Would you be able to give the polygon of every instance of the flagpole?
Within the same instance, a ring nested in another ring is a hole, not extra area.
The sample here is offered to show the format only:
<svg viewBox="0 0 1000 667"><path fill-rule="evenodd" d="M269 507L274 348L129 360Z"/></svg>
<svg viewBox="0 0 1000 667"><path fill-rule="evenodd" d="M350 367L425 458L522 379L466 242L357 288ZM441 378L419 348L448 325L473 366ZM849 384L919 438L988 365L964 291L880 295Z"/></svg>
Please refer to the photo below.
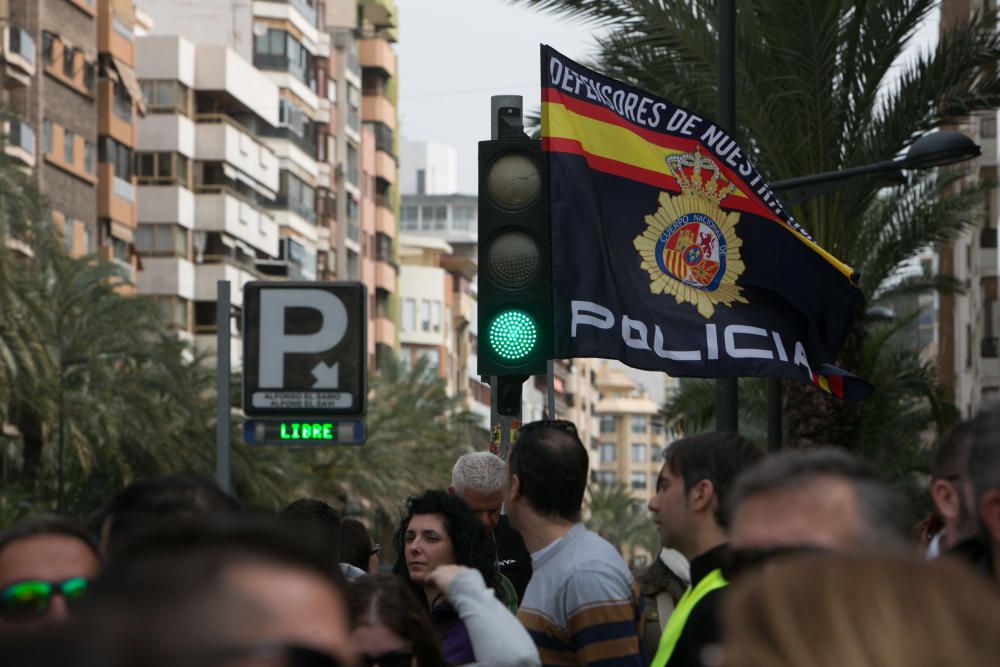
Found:
<svg viewBox="0 0 1000 667"><path fill-rule="evenodd" d="M719 55L717 111L717 121L731 136L735 136L736 123L735 98L735 0L719 0ZM716 383L716 428L720 431L736 431L738 427L737 392L737 378L717 378Z"/></svg>

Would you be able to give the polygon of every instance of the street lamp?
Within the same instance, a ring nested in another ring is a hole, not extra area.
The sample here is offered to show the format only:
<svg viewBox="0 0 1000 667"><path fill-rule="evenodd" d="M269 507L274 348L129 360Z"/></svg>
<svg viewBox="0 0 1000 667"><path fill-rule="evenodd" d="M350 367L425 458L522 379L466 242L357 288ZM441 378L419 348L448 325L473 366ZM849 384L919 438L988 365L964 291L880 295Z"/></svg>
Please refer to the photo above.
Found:
<svg viewBox="0 0 1000 667"><path fill-rule="evenodd" d="M798 204L815 197L845 188L847 180L864 175L876 175L896 181L902 178L902 170L921 170L954 164L978 157L981 153L981 147L964 134L949 129L924 134L912 144L904 156L867 165L784 180L771 184L771 189L782 194L783 201L787 204ZM782 387L780 378L768 378L767 394L768 450L773 451L780 449L782 442Z"/></svg>

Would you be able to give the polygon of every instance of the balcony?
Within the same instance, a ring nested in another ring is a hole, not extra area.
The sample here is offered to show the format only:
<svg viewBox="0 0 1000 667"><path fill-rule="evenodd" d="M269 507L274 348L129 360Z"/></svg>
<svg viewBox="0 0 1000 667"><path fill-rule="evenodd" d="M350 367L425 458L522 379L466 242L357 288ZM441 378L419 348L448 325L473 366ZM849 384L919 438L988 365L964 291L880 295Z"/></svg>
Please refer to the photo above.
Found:
<svg viewBox="0 0 1000 667"><path fill-rule="evenodd" d="M393 293L397 293L397 273L395 268L388 263L376 261L375 264L375 287Z"/></svg>
<svg viewBox="0 0 1000 667"><path fill-rule="evenodd" d="M397 13L394 0L361 0L358 4L364 19L372 25L379 35L391 41L397 41Z"/></svg>
<svg viewBox="0 0 1000 667"><path fill-rule="evenodd" d="M359 59L362 67L369 67L381 69L389 78L396 75L396 59L395 54L388 42L382 39L369 38L358 41Z"/></svg>
<svg viewBox="0 0 1000 667"><path fill-rule="evenodd" d="M378 177L386 181L391 185L396 183L397 177L397 164L395 159L390 155L382 151L375 152L375 172Z"/></svg>
<svg viewBox="0 0 1000 667"><path fill-rule="evenodd" d="M365 121L380 122L393 129L396 127L396 109L388 99L381 95L369 95L362 97L362 117Z"/></svg>
<svg viewBox="0 0 1000 667"><path fill-rule="evenodd" d="M135 54L134 49L135 37L132 27L124 22L109 7L99 12L98 19L98 47L100 51L109 53L129 64L135 63Z"/></svg>
<svg viewBox="0 0 1000 667"><path fill-rule="evenodd" d="M18 120L11 120L3 124L3 129L7 136L7 143L4 150L6 154L19 160L29 167L34 167L36 160L36 139L34 131L30 125Z"/></svg>
<svg viewBox="0 0 1000 667"><path fill-rule="evenodd" d="M116 98L114 91L114 84L110 81L100 81L98 85L98 132L110 136L119 142L129 147L135 146L136 140L136 128L131 103L126 103L121 97Z"/></svg>
<svg viewBox="0 0 1000 667"><path fill-rule="evenodd" d="M176 295L191 301L194 297L195 265L189 260L182 257L161 257L151 256L142 258L143 269L137 274L137 284L140 292L144 294L159 295Z"/></svg>
<svg viewBox="0 0 1000 667"><path fill-rule="evenodd" d="M98 171L98 216L105 218L109 218L125 224L130 227L135 228L137 215L135 200L135 188L132 183L115 176L113 164L105 163L99 163L97 167Z"/></svg>
<svg viewBox="0 0 1000 667"><path fill-rule="evenodd" d="M198 230L222 232L270 256L278 256L278 225L273 215L242 198L232 191L222 186L202 186L197 188L196 201L196 226Z"/></svg>
<svg viewBox="0 0 1000 667"><path fill-rule="evenodd" d="M139 186L137 195L138 203L138 218L144 222L173 222L190 229L195 225L195 198L191 190L177 186Z"/></svg>
<svg viewBox="0 0 1000 667"><path fill-rule="evenodd" d="M319 228L293 211L286 209L269 209L269 213L273 216L275 222L279 228L286 228L291 230L296 234L314 245L317 242L319 237Z"/></svg>
<svg viewBox="0 0 1000 667"><path fill-rule="evenodd" d="M279 164L277 156L269 147L257 141L246 129L239 125L228 116L221 114L201 114L196 117L196 135L195 160L223 162L236 168L255 182L257 191L262 189L270 193L277 192L279 185Z"/></svg>
<svg viewBox="0 0 1000 667"><path fill-rule="evenodd" d="M0 60L4 65L4 73L9 80L6 84L18 83L24 86L30 85L30 81L36 72L35 42L30 34L19 26L9 25L1 28L0 40Z"/></svg>
<svg viewBox="0 0 1000 667"><path fill-rule="evenodd" d="M394 321L385 317L376 317L374 323L374 328L375 340L377 344L383 344L391 347L395 347L396 337L396 326Z"/></svg>
<svg viewBox="0 0 1000 667"><path fill-rule="evenodd" d="M396 221L392 210L381 205L377 205L375 212L375 231L391 238L396 238Z"/></svg>
<svg viewBox="0 0 1000 667"><path fill-rule="evenodd" d="M229 258L206 258L214 261L194 265L195 281L194 298L198 301L215 301L217 297L217 281L222 280L229 280L232 286L232 305L237 306L243 306L243 287L248 281L259 280L261 276L251 266L242 264Z"/></svg>

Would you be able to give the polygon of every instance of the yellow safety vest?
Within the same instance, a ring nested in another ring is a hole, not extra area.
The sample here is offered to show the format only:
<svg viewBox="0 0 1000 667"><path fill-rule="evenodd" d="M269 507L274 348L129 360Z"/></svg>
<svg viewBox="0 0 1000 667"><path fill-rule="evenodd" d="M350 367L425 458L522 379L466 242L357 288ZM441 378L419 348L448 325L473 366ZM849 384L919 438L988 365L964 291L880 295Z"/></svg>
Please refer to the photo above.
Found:
<svg viewBox="0 0 1000 667"><path fill-rule="evenodd" d="M710 592L726 586L728 582L724 578L720 569L714 569L695 586L688 588L677 604L667 623L659 642L657 651L650 667L665 667L675 649L692 609Z"/></svg>

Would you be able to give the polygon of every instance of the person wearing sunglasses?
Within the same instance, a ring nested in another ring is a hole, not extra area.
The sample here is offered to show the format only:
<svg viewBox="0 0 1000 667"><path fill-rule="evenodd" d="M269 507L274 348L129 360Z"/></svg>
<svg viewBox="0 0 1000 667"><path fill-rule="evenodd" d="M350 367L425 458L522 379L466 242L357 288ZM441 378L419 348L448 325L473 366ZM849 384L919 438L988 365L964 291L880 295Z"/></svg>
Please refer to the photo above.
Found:
<svg viewBox="0 0 1000 667"><path fill-rule="evenodd" d="M342 521L340 531L340 561L363 571L367 574L372 575L378 573L379 563L380 545L373 542L364 524L356 519L348 518Z"/></svg>
<svg viewBox="0 0 1000 667"><path fill-rule="evenodd" d="M351 626L351 640L362 667L445 667L436 634L427 615L409 587L400 578L389 575L378 575L361 578L351 583L347 591L347 601Z"/></svg>
<svg viewBox="0 0 1000 667"><path fill-rule="evenodd" d="M20 632L67 619L72 609L86 594L91 581L97 576L101 568L102 556L94 539L80 524L58 517L40 517L23 521L0 534L0 635Z"/></svg>

